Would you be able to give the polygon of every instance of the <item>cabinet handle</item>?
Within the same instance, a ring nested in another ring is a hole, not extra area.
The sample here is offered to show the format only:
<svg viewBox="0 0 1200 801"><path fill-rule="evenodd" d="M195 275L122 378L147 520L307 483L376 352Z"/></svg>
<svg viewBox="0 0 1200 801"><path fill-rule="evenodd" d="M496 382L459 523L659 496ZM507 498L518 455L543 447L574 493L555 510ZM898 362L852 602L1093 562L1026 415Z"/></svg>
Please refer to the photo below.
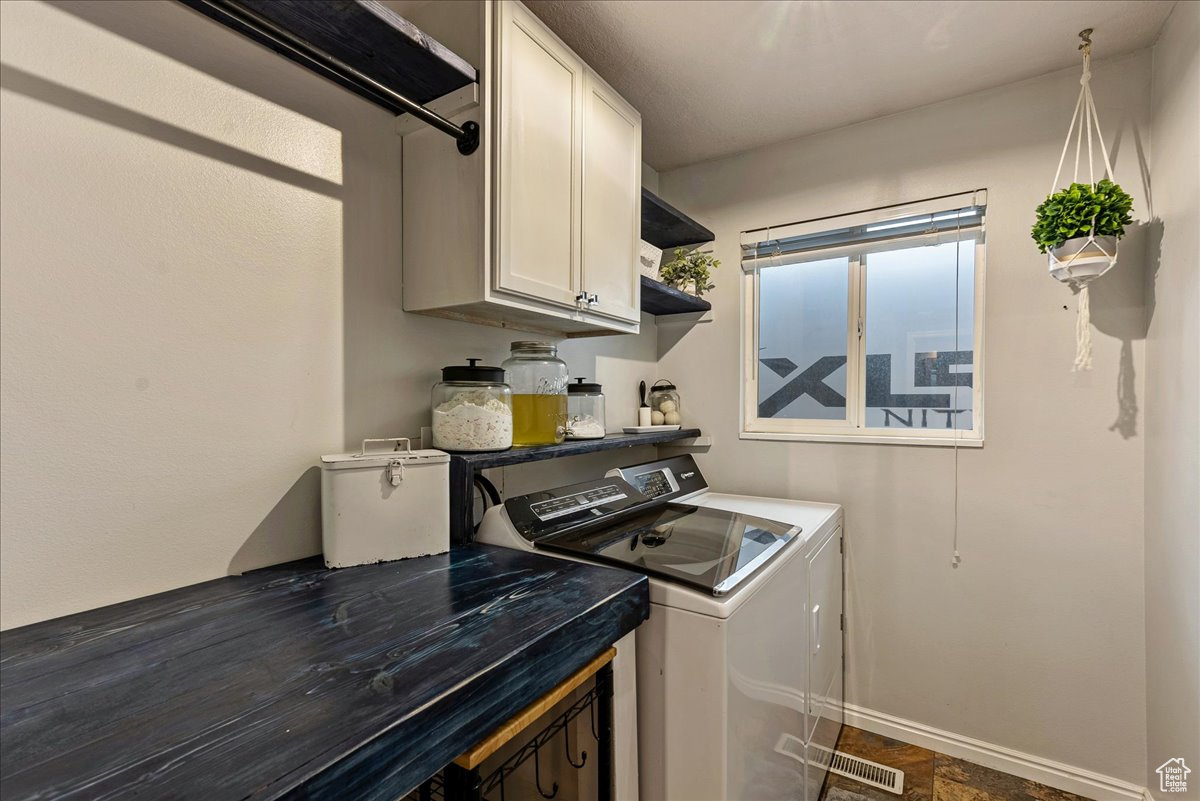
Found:
<svg viewBox="0 0 1200 801"><path fill-rule="evenodd" d="M588 293L580 291L575 298L576 304L582 304L590 301L587 294Z"/></svg>
<svg viewBox="0 0 1200 801"><path fill-rule="evenodd" d="M587 303L590 305L597 305L599 302L599 298L597 294L591 294L587 299Z"/></svg>
<svg viewBox="0 0 1200 801"><path fill-rule="evenodd" d="M819 652L821 646L820 639L820 612L821 608L820 604L815 604L811 613L812 617L810 633L811 639L810 647L811 653L815 654Z"/></svg>

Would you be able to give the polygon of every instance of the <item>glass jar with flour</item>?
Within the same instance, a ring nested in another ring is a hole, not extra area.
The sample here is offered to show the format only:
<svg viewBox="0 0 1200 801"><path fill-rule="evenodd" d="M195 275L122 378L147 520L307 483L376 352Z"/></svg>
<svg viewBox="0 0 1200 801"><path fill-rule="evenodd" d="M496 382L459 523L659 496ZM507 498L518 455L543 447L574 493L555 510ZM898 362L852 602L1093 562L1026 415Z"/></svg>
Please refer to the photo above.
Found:
<svg viewBox="0 0 1200 801"><path fill-rule="evenodd" d="M503 368L477 365L478 359L468 359L468 365L447 366L442 369L442 380L432 388L432 442L434 449L467 452L484 452L505 450L513 446L513 417L511 388L505 383Z"/></svg>
<svg viewBox="0 0 1200 801"><path fill-rule="evenodd" d="M575 383L568 386L568 427L567 438L575 440L584 439L600 439L605 437L605 400L600 383L588 383L585 378L577 378Z"/></svg>

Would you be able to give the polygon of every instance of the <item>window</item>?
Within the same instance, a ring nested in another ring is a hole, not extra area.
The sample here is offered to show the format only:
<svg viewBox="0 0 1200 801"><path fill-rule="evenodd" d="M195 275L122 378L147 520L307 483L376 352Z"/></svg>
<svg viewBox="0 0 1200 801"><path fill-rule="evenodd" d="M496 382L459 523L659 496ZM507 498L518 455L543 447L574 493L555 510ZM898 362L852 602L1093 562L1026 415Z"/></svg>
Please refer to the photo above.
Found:
<svg viewBox="0 0 1200 801"><path fill-rule="evenodd" d="M905 205L742 233L746 309L743 438L982 445L982 320L985 190Z"/></svg>

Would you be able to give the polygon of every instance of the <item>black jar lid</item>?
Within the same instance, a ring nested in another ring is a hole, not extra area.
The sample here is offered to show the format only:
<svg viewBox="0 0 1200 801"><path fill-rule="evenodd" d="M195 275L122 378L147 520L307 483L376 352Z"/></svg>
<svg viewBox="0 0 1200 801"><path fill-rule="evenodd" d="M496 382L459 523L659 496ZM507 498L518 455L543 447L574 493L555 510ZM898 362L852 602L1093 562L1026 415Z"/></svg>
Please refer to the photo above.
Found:
<svg viewBox="0 0 1200 801"><path fill-rule="evenodd" d="M455 365L442 368L442 380L448 382L474 382L503 384L505 380L505 372L503 368L491 366L482 366L475 364L481 359L475 358L467 359L469 365Z"/></svg>
<svg viewBox="0 0 1200 801"><path fill-rule="evenodd" d="M651 391L659 390L666 391L677 390L676 386L668 380L660 379L651 386Z"/></svg>
<svg viewBox="0 0 1200 801"><path fill-rule="evenodd" d="M602 394L602 388L599 383L585 383L586 378L577 378L575 384L568 385L568 394Z"/></svg>

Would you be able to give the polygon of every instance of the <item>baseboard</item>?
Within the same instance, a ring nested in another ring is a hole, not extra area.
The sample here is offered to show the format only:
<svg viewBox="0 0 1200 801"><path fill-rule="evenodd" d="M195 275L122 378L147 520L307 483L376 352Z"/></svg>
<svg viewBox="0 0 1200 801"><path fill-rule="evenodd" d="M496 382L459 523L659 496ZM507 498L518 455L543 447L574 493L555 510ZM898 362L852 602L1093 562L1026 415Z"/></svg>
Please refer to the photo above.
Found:
<svg viewBox="0 0 1200 801"><path fill-rule="evenodd" d="M1080 768L971 738L847 703L845 707L845 722L850 725L1004 772L1097 801L1153 801L1147 788Z"/></svg>

